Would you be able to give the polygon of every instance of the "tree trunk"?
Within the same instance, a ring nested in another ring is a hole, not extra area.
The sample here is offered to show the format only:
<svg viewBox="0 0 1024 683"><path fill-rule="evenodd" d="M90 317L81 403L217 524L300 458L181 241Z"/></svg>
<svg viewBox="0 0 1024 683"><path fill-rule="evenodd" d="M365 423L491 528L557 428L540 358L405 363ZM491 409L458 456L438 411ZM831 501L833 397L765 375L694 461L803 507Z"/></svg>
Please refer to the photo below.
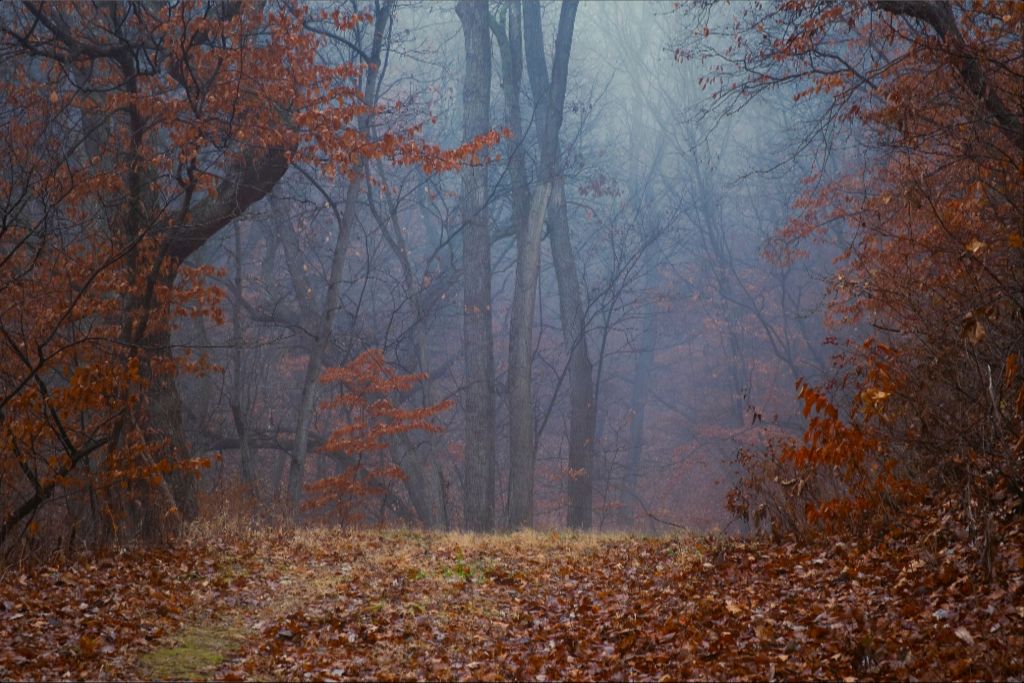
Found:
<svg viewBox="0 0 1024 683"><path fill-rule="evenodd" d="M243 379L243 367L242 348L243 342L242 319L242 246L240 226L236 222L234 229L235 270L233 290L234 303L232 313L231 365L233 377L233 386L229 404L236 433L239 439L239 455L242 478L247 494L258 499L257 483L253 467L248 425L248 403L246 399L246 384Z"/></svg>
<svg viewBox="0 0 1024 683"><path fill-rule="evenodd" d="M525 162L525 149L520 100L523 64L521 2L510 2L505 15L498 21L492 21L492 30L500 47L506 127L512 132L509 159L509 175L511 187L511 210L513 230L516 237L516 276L510 320L510 332L508 372L509 438L508 524L513 529L533 524L533 480L536 452L534 418L532 398L532 356L533 320L540 261L540 245L544 216L551 186L546 185L543 194L537 193L531 210L531 197ZM531 120L536 120L537 107Z"/></svg>
<svg viewBox="0 0 1024 683"><path fill-rule="evenodd" d="M439 441L434 433L426 432L424 436L426 442L424 447L418 449L414 447L410 449L410 456L413 460L407 481L408 491L421 522L426 528L434 528L439 525L441 518L441 483L438 476L438 469L431 459L436 457ZM421 405L425 407L438 403L434 396L432 379L429 375L430 357L428 350L428 319L421 306L421 296L416 296L417 319L415 336L418 365L422 372L429 374L420 386Z"/></svg>
<svg viewBox="0 0 1024 683"><path fill-rule="evenodd" d="M495 427L494 372L491 303L491 262L489 224L486 205L487 167L468 165L462 172L462 191L460 202L463 230L464 309L463 326L466 382L465 403L465 526L474 531L488 531L494 528L495 488ZM455 8L464 32L466 71L463 92L463 140L468 142L489 131L491 56L488 9L486 2L460 1Z"/></svg>
<svg viewBox="0 0 1024 683"><path fill-rule="evenodd" d="M355 219L356 203L359 191L359 182L353 178L349 183L345 197L343 211L339 213L335 203L325 196L334 213L338 228L337 240L332 258L327 290L316 321L314 336L310 341L309 357L304 374L298 412L295 444L291 454L288 473L288 503L292 515L296 512L301 495L308 450L309 438L324 358L336 314L341 305L342 281L342 272L353 225ZM296 255L289 254L286 246L286 254L292 261Z"/></svg>
<svg viewBox="0 0 1024 683"><path fill-rule="evenodd" d="M632 384L630 406L631 417L625 479L622 493L620 497L622 523L631 529L635 523L638 504L640 499L637 487L643 451L645 413L654 358L654 349L657 334L656 321L657 312L652 295L658 279L657 269L653 261L653 249L645 255L647 272L646 287L648 297L644 309L644 326L641 338L641 347L636 357Z"/></svg>
<svg viewBox="0 0 1024 683"><path fill-rule="evenodd" d="M536 102L545 104L546 111L539 135L542 177L552 182L552 197L547 211L549 236L559 293L560 314L564 344L569 355L570 407L568 506L567 524L572 528L589 529L592 525L592 478L593 444L596 421L593 370L586 341L585 314L570 237L563 179L559 165L560 150L559 135L563 113L569 59L578 2L562 2L550 81L547 76L539 7L535 2L525 5L524 20L527 69Z"/></svg>
<svg viewBox="0 0 1024 683"><path fill-rule="evenodd" d="M551 192L551 185L545 182L534 193L525 227L518 235L516 277L512 306L509 351L509 399L510 441L509 524L511 528L533 525L533 496L536 447L532 392L532 360L533 322L540 266L540 246L543 222Z"/></svg>
<svg viewBox="0 0 1024 683"><path fill-rule="evenodd" d="M575 529L590 529L592 525L592 478L593 442L596 423L596 403L594 394L593 369L586 338L585 313L579 286L579 280L570 239L563 182L560 177L556 182L554 197L549 209L549 236L559 292L560 314L564 343L569 355L569 391L570 411L568 505L567 525Z"/></svg>
<svg viewBox="0 0 1024 683"><path fill-rule="evenodd" d="M422 408L439 402L433 397L429 346L430 292L423 280L414 276L410 246L404 237L398 213L398 203L383 195L378 202L368 187L367 206L376 221L382 237L401 266L403 287L413 314L412 333L412 357L408 362L427 376L419 385L419 400ZM437 469L429 460L437 453L438 441L435 434L426 431L418 445L406 433L399 436L403 449L400 456L390 449L392 460L405 474L404 483L419 522L428 529L437 526L439 518L440 496L440 482L437 476Z"/></svg>
<svg viewBox="0 0 1024 683"><path fill-rule="evenodd" d="M182 406L175 373L164 371L155 372L151 370L153 361L171 358L171 333L169 328L161 326L159 330L150 335L142 342L142 346L151 349L148 396L147 401L148 425L157 437L168 439L169 450L166 456L172 463L178 464L190 457L189 443L184 434L182 414ZM195 472L175 468L165 476L166 488L161 488L163 492L169 491L174 501L168 501L164 495L165 503L172 503L178 514L166 510L159 514L168 520L179 515L181 520L187 522L196 518L198 511L198 486Z"/></svg>

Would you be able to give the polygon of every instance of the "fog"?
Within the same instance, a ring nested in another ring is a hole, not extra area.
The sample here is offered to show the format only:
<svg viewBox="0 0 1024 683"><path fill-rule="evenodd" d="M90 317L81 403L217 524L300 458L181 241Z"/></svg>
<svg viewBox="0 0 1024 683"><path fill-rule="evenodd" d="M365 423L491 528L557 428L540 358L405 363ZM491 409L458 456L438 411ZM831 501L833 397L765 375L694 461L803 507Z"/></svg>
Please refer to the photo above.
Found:
<svg viewBox="0 0 1024 683"><path fill-rule="evenodd" d="M730 21L731 7L704 8L653 2L582 2L575 17L556 160L576 274L557 273L551 206L540 239L539 273L529 346L528 384L534 439L531 526L644 530L745 528L726 511L726 494L737 478L736 453L800 431L795 381L827 381L835 348L826 345L823 304L832 259L844 245L841 230L818 237L811 252L787 259L784 230L809 177L823 177L839 150L837 137L815 125L820 115L784 87L744 99L711 98L721 85L703 83L716 67L711 36L695 51L704 24ZM186 433L195 452L215 457L200 484L205 503L273 513L292 497L309 500L309 484L340 476L347 487L328 508L301 513L358 523L458 528L466 525L465 505L475 490L468 481L467 420L479 420L479 401L470 398L464 335L466 214L464 172L428 174L420 167L370 162L372 182L324 177L298 165L262 201L199 250L193 262L219 268L223 321L197 317L178 326L175 342L209 358L211 370L179 379ZM421 124L418 136L450 149L464 140L464 35L453 3L397 3L382 42L375 131ZM503 138L483 166L483 212L490 237L494 473L493 528L519 526L510 519L511 475L509 363L518 270L515 154L523 155L529 195L546 177L539 133L541 122L526 68L519 87L523 135ZM453 406L430 417L440 431L411 430L390 436L385 449L352 454L323 448L347 415L322 405L342 389L318 381L323 369L343 366L368 348L378 348L397 371L427 376L395 400L408 409L451 400ZM508 128L502 51L495 34L508 19L506 3L491 2L492 44L489 129ZM364 59L374 37L367 22L345 39L327 39L320 58L329 63ZM542 3L545 68L551 69L561 5ZM569 278L574 278L584 325L583 337L566 334ZM574 482L586 482L591 513L573 520L569 508ZM589 397L574 414L572 391L581 391L580 362L591 379ZM571 453L575 419L583 426L579 452ZM350 233L344 235L346 201L353 201Z"/></svg>
<svg viewBox="0 0 1024 683"><path fill-rule="evenodd" d="M739 450L797 430L795 381L825 379L829 365L820 307L835 235L813 256L784 263L768 259L808 176L824 158L821 148L798 122L805 113L783 90L722 109L701 84L715 63L684 52L701 25L698 11L655 2L583 2L575 19L567 76L558 164L564 183L572 252L578 272L593 383L592 526L598 529L739 528L724 506ZM206 351L217 371L180 380L187 429L198 452L221 455L202 481L206 494L217 499L226 488L248 480L261 507L285 500L300 431L309 430L300 484L347 471L354 457L319 451L342 415L318 407L336 389L317 383L309 367L318 319L331 318L320 368L338 367L372 346L403 373L427 373L420 387L402 398L410 406L452 398L455 406L433 418L444 430L401 434L382 452L356 456L354 478L370 482L333 513L358 521L460 526L466 484L465 415L467 381L462 353L462 230L460 173L431 174L381 163L371 166L376 185L359 197L337 291L328 295L347 183L292 170L266 200L204 247L197 260L222 268L224 324L199 318L177 331L177 344ZM421 136L449 148L461 142L464 57L459 19L451 3L402 3L395 7L380 71L380 127L424 123ZM556 274L549 240L543 239L531 359L531 406L537 436L534 526L564 526L569 482L579 474L568 467L569 386ZM529 176L538 175L537 117L525 74L522 80L523 139L503 139L486 167L486 207L492 244L496 472L495 525L509 525L509 333L517 263L509 161L520 147ZM505 128L501 50L494 43L489 123ZM548 64L552 58L560 5L545 2L542 14ZM322 53L325 60L358 60L358 52L335 40ZM401 477L376 476L390 465L401 469ZM504 17L504 4L494 3L491 14ZM355 36L369 45L369 28ZM300 424L303 400L310 415Z"/></svg>
<svg viewBox="0 0 1024 683"><path fill-rule="evenodd" d="M336 0L25 1L0 6L0 679L680 679L999 679L1023 672L1024 492L1024 3L944 1Z"/></svg>

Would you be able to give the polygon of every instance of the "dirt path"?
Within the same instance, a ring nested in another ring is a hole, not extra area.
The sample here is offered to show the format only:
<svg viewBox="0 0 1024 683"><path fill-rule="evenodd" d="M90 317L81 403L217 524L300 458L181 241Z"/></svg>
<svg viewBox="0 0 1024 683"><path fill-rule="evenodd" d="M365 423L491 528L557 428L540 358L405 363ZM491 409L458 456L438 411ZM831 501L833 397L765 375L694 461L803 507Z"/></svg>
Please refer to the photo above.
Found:
<svg viewBox="0 0 1024 683"><path fill-rule="evenodd" d="M260 558L221 557L214 565L218 576L211 582L224 591L218 600L199 599L194 613L158 647L139 658L138 676L162 679L255 679L304 678L317 680L409 677L442 678L508 678L531 669L541 676L551 667L553 676L587 676L586 666L617 655L621 648L605 645L595 652L580 653L576 629L616 630L602 623L610 599L624 623L631 618L629 591L614 585L614 596L580 575L579 567L603 567L635 576L641 562L650 561L653 574L682 571L699 559L699 551L680 542L646 541L623 537L571 536L529 533L490 537L394 532L348 536L321 529L265 546ZM635 629L626 625L618 634L628 647ZM627 543L634 552L622 553L615 543ZM595 596L607 603L597 609ZM538 633L546 639L532 643Z"/></svg>
<svg viewBox="0 0 1024 683"><path fill-rule="evenodd" d="M602 587L599 576L583 576L582 568L611 570L636 578L643 563L646 576L677 575L693 564L696 554L681 552L680 544L620 539L620 546L596 537L571 538L557 535L519 534L509 537L483 537L404 534L362 537L355 547L313 534L302 537L291 552L306 559L297 570L299 594L291 593L287 613L263 624L262 637L248 642L237 658L218 674L320 679L409 678L454 678L587 677L601 661L619 659L615 641L628 645L635 611L629 580ZM589 642L582 634L604 637Z"/></svg>
<svg viewBox="0 0 1024 683"><path fill-rule="evenodd" d="M271 546L249 574L241 603L222 622L223 661L203 670L203 675L230 679L355 680L372 679L626 679L635 680L908 677L996 677L1020 670L1024 625L1020 572L1008 587L977 585L955 566L900 556L897 548L768 546L686 537L660 539L527 533L499 537L397 532L348 534L324 530L301 533Z"/></svg>

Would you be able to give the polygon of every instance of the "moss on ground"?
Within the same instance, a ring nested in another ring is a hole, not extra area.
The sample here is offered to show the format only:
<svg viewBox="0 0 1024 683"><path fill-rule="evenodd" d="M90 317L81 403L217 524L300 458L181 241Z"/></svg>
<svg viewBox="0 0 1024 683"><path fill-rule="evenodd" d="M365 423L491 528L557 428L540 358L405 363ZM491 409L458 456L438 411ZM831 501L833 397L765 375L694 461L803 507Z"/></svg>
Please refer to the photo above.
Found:
<svg viewBox="0 0 1024 683"><path fill-rule="evenodd" d="M223 662L226 656L240 645L242 638L240 633L225 625L216 625L208 627L188 626L174 636L170 643L142 655L139 660L141 667L153 680L198 680L208 678L208 674Z"/></svg>

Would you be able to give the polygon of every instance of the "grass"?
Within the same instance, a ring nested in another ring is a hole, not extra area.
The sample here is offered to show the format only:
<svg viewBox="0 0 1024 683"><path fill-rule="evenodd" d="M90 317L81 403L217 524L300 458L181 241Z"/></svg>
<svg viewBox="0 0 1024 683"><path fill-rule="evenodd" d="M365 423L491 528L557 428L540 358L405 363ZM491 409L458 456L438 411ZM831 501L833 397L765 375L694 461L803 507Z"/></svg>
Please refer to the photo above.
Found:
<svg viewBox="0 0 1024 683"><path fill-rule="evenodd" d="M140 666L149 678L159 680L203 680L224 661L227 654L238 648L243 639L242 632L224 625L204 626L193 625L184 628L172 638L170 643L142 655L139 660Z"/></svg>

